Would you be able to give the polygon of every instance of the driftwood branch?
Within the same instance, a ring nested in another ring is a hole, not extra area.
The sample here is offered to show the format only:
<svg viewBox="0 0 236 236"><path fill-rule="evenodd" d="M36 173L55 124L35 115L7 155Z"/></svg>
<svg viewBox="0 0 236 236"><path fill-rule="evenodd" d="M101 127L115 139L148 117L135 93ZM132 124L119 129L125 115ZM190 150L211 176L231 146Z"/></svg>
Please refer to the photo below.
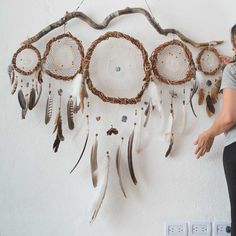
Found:
<svg viewBox="0 0 236 236"><path fill-rule="evenodd" d="M92 20L92 19L82 12L76 11L68 13L63 17L59 20L51 24L42 30L34 36L23 42L23 44L31 44L37 41L50 32L55 29L61 26L62 26L69 21L75 18L78 18L85 22L90 26L93 28L98 30L105 29L113 19L123 15L132 14L140 14L144 15L149 22L154 28L157 32L161 34L166 36L169 34L174 34L178 36L181 40L192 45L192 46L197 48L211 45L213 46L218 45L223 43L223 41L213 41L201 43L198 43L192 40L177 30L172 28L164 29L163 29L157 21L153 18L149 12L142 8L131 8L127 7L127 8L120 10L114 12L107 16L104 21L100 24L99 24Z"/></svg>

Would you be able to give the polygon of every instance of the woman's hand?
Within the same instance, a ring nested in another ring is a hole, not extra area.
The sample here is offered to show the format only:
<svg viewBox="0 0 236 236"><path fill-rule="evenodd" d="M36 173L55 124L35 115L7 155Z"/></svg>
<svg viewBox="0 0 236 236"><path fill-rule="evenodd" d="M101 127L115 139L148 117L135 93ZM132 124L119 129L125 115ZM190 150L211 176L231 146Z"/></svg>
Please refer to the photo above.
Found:
<svg viewBox="0 0 236 236"><path fill-rule="evenodd" d="M205 131L199 135L197 139L194 143L194 145L197 145L197 147L195 151L195 154L198 156L195 158L199 159L202 156L204 156L206 152L209 152L211 148L214 141L214 137L210 131L208 130Z"/></svg>
<svg viewBox="0 0 236 236"><path fill-rule="evenodd" d="M223 63L224 64L226 65L232 62L232 57L227 56L223 55L218 56L220 57L220 59Z"/></svg>

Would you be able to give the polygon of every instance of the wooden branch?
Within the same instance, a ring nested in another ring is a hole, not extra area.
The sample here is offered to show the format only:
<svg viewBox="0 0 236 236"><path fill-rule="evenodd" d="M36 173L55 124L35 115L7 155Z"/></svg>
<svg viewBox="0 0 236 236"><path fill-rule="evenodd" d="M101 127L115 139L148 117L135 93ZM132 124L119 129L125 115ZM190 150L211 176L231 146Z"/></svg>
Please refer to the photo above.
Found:
<svg viewBox="0 0 236 236"><path fill-rule="evenodd" d="M200 48L198 47L213 46L218 45L223 43L223 41L213 41L201 43L198 43L192 40L177 30L172 28L163 29L157 21L153 18L149 12L142 8L131 8L127 7L127 8L120 10L114 12L107 16L104 21L100 24L99 24L92 20L92 19L82 12L76 11L68 13L63 17L59 20L51 24L42 30L34 36L23 42L22 44L26 45L27 44L31 44L37 41L50 32L55 29L63 25L69 21L75 18L79 18L85 22L90 26L93 28L98 30L105 29L109 24L112 20L120 16L130 14L140 14L144 15L149 22L154 28L157 32L161 34L166 36L169 34L174 34L178 36L181 40L192 45L193 47Z"/></svg>

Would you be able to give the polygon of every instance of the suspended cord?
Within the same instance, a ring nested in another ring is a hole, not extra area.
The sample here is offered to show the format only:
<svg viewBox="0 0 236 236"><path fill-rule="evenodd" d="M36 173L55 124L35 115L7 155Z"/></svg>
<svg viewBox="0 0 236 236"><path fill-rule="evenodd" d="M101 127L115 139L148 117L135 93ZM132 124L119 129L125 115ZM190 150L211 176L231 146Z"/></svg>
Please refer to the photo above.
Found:
<svg viewBox="0 0 236 236"><path fill-rule="evenodd" d="M81 1L75 11L79 11L78 10L84 2L86 0L81 0Z"/></svg>
<svg viewBox="0 0 236 236"><path fill-rule="evenodd" d="M155 19L154 15L147 1L148 0L145 0L146 5L149 11L153 18L154 19Z"/></svg>

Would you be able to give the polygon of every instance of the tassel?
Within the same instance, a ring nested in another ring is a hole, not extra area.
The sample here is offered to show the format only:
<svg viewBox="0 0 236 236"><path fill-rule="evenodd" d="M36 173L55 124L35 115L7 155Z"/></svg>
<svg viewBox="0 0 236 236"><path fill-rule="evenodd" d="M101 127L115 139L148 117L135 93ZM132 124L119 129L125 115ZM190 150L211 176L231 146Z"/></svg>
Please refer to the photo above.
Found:
<svg viewBox="0 0 236 236"><path fill-rule="evenodd" d="M13 87L11 93L12 95L15 94L18 84L18 80L17 79L13 85Z"/></svg>
<svg viewBox="0 0 236 236"><path fill-rule="evenodd" d="M110 161L110 157L108 151L107 153L107 157L105 161L105 166L104 170L105 172L103 178L101 178L101 183L98 189L98 194L95 200L92 212L92 215L90 223L93 223L97 216L102 204L106 194L108 183L109 175Z"/></svg>
<svg viewBox="0 0 236 236"><path fill-rule="evenodd" d="M83 149L78 160L75 165L70 172L70 174L74 171L82 158L87 145L88 140L89 136L89 128L88 129L87 134L83 148ZM87 120L87 126L89 127L89 122L88 117L89 119L88 115L86 116Z"/></svg>
<svg viewBox="0 0 236 236"><path fill-rule="evenodd" d="M128 164L129 170L132 180L135 185L137 184L137 182L134 171L133 166L133 159L132 161L133 157L132 154L134 134L134 129L135 131L136 122L134 125L134 128L132 132L129 137L128 144Z"/></svg>
<svg viewBox="0 0 236 236"><path fill-rule="evenodd" d="M26 109L26 102L25 97L21 88L18 93L18 100L20 105L23 111L24 110Z"/></svg>
<svg viewBox="0 0 236 236"><path fill-rule="evenodd" d="M70 97L67 104L67 115L68 125L69 129L73 130L74 129L74 125L73 114L74 110L72 96L70 96Z"/></svg>
<svg viewBox="0 0 236 236"><path fill-rule="evenodd" d="M145 129L147 125L150 117L151 115L151 113L153 109L152 100L150 99L147 107L144 114L145 114L146 118L144 122L144 127Z"/></svg>
<svg viewBox="0 0 236 236"><path fill-rule="evenodd" d="M121 175L120 160L121 162L121 150L124 138L122 136L121 140L122 139L121 143L118 147L116 153L116 163L117 175L118 173L120 187L122 191L125 198L127 198L124 188Z"/></svg>
<svg viewBox="0 0 236 236"><path fill-rule="evenodd" d="M196 78L193 85L193 86L191 90L189 102L193 113L196 118L197 116L195 112L193 107L192 100L194 96L198 89L198 85L196 81Z"/></svg>
<svg viewBox="0 0 236 236"><path fill-rule="evenodd" d="M36 97L36 93L35 88L32 88L30 92L29 101L29 108L28 106L29 110L32 110L34 108Z"/></svg>
<svg viewBox="0 0 236 236"><path fill-rule="evenodd" d="M216 104L218 100L218 91L217 87L213 86L211 89L211 97L213 104Z"/></svg>
<svg viewBox="0 0 236 236"><path fill-rule="evenodd" d="M45 122L46 126L50 121L52 116L53 103L53 99L51 95L51 91L49 91L49 95L48 96L46 105L45 118Z"/></svg>
<svg viewBox="0 0 236 236"><path fill-rule="evenodd" d="M96 134L95 141L92 147L91 153L90 164L91 168L92 182L94 187L97 187L97 176L98 172L97 155L98 143L97 138L98 134Z"/></svg>
<svg viewBox="0 0 236 236"><path fill-rule="evenodd" d="M86 88L85 82L83 81L81 82L80 95L80 105L81 111L83 114L84 109L85 105L84 107L84 102L85 98L88 98L88 94Z"/></svg>
<svg viewBox="0 0 236 236"><path fill-rule="evenodd" d="M198 95L198 104L199 106L203 104L205 96L205 93L203 88L201 88L200 90L199 88Z"/></svg>

